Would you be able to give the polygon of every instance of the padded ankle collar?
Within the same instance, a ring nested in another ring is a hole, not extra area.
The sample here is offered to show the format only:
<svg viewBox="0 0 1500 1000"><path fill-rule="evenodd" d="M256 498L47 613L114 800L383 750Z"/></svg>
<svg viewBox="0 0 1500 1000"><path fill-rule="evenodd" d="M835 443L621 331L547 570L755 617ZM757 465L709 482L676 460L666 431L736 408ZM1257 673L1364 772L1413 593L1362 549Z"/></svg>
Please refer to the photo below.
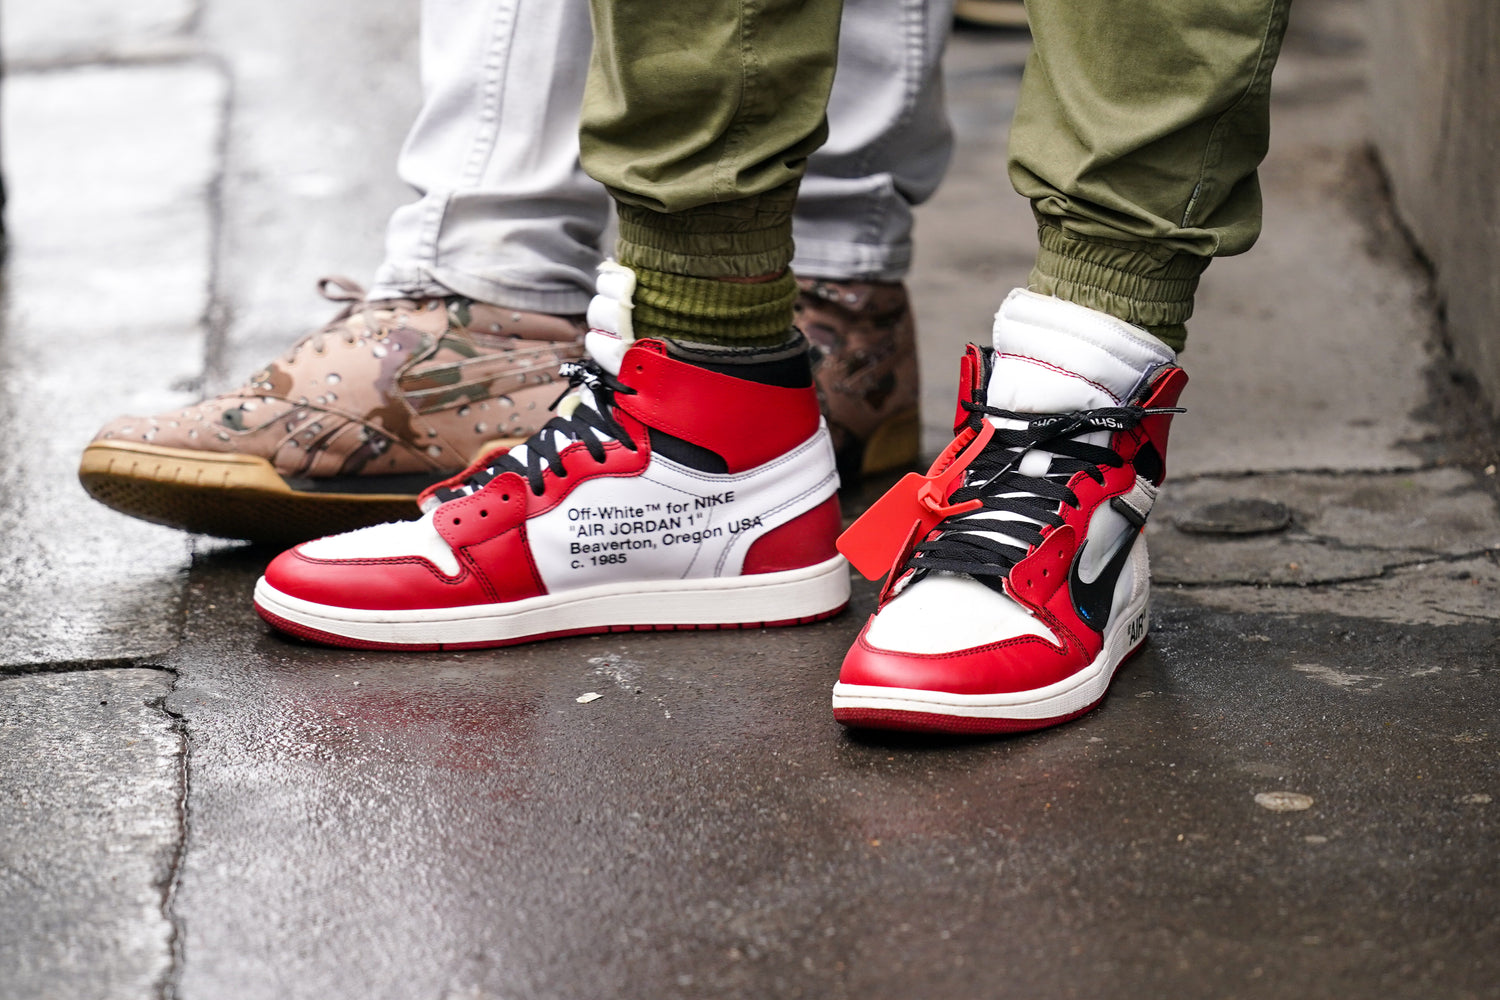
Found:
<svg viewBox="0 0 1500 1000"><path fill-rule="evenodd" d="M636 342L625 355L620 374L621 381L637 391L635 395L618 394L615 404L646 424L715 452L726 460L730 474L753 469L788 452L818 431L820 417L815 389L765 385L714 372L669 357L662 341L645 340Z"/></svg>

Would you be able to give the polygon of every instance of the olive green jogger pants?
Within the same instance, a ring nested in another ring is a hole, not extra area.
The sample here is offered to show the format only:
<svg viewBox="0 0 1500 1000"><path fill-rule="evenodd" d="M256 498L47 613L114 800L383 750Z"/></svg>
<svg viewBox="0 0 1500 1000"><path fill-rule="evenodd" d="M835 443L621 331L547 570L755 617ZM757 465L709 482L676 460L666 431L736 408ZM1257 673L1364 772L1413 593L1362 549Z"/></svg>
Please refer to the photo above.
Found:
<svg viewBox="0 0 1500 1000"><path fill-rule="evenodd" d="M1256 171L1269 143L1269 81L1286 25L1290 0L1027 0L1034 40L1011 133L1008 175L1018 191L1032 202L1039 226L1039 254L1029 282L1034 289L1104 311L1151 330L1175 347L1181 347L1198 277L1212 257L1247 251L1260 231L1261 207ZM825 109L835 63L841 0L592 0L596 40L582 115L581 147L584 167L611 190L620 207L620 254L640 266L698 277L755 276L782 269L791 259L790 210L807 157L826 135Z"/></svg>

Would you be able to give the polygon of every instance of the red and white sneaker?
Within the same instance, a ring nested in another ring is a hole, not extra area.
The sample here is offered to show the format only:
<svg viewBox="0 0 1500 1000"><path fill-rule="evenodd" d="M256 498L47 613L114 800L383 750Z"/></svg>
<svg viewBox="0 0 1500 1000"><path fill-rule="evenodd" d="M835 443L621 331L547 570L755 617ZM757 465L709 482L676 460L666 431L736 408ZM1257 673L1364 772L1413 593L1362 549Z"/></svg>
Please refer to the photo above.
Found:
<svg viewBox="0 0 1500 1000"><path fill-rule="evenodd" d="M960 733L1008 732L1046 727L1080 715L1101 702L1119 664L1142 644L1148 627L1149 563L1142 529L1162 483L1170 417L1186 378L1172 351L1144 331L1097 311L1019 289L1009 295L995 318L993 351L970 345L963 362L955 439L926 476L910 475L871 508L840 540L840 548L867 577L890 571L879 606L846 656L832 699L835 719L849 726Z"/></svg>
<svg viewBox="0 0 1500 1000"><path fill-rule="evenodd" d="M805 348L753 363L680 360L664 341L633 339L630 314L635 275L626 268L606 263L590 313L584 361L562 367L574 388L540 432L507 454L482 461L425 494L420 520L380 525L299 545L275 558L255 588L255 608L275 628L314 641L352 647L426 649L496 646L549 637L612 631L754 627L808 622L832 616L846 605L850 589L847 563L834 549L840 521L833 447L819 411Z"/></svg>

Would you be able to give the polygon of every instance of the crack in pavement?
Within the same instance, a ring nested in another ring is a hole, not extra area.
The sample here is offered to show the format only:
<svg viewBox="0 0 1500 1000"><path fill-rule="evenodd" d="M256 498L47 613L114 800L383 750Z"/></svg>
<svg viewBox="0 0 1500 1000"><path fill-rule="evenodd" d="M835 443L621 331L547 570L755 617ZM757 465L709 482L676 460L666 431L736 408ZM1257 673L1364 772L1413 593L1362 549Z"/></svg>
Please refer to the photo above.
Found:
<svg viewBox="0 0 1500 1000"><path fill-rule="evenodd" d="M1355 543L1333 536L1323 535L1305 531L1297 532L1284 533L1280 539L1326 548L1331 551L1345 553L1410 553L1415 560L1436 560L1453 555L1428 548ZM1480 553L1497 550L1492 547L1484 547L1473 551Z"/></svg>
<svg viewBox="0 0 1500 1000"><path fill-rule="evenodd" d="M0 677L17 677L41 674L54 674L119 669L155 670L175 674L171 668L148 662L135 657L117 657L82 660L53 660L0 666Z"/></svg>
<svg viewBox="0 0 1500 1000"><path fill-rule="evenodd" d="M1257 578L1200 581L1159 578L1154 581L1158 586L1187 590L1205 590L1238 587L1253 587L1267 589L1313 589L1389 578L1398 570L1435 564L1450 564L1473 560L1494 559L1500 556L1500 548L1488 547L1463 553L1438 555L1389 564L1371 572L1309 581L1279 581Z"/></svg>
<svg viewBox="0 0 1500 1000"><path fill-rule="evenodd" d="M179 742L178 759L177 835L176 842L161 889L162 893L161 913L168 926L168 964L155 989L160 1000L176 1000L184 961L183 948L185 934L182 922L176 911L176 902L187 849L190 781L190 737L186 717L168 706L169 699L177 692L181 679L180 671L169 670L174 679L166 695L147 703L169 718Z"/></svg>
<svg viewBox="0 0 1500 1000"><path fill-rule="evenodd" d="M1172 485L1193 483L1288 476L1313 476L1335 478L1351 478L1365 476L1407 475L1456 468L1452 463L1436 462L1424 462L1419 464L1353 468L1317 467L1299 467L1201 472L1193 473L1171 474L1169 480Z"/></svg>
<svg viewBox="0 0 1500 1000"><path fill-rule="evenodd" d="M169 722L170 731L176 739L177 793L174 809L176 814L176 836L167 870L159 885L161 896L161 914L168 927L168 964L154 993L162 1000L174 1000L182 962L182 925L175 913L175 903L186 847L188 804L190 781L189 756L190 738L185 717L167 706L168 699L177 691L182 675L174 668L130 658L116 658L87 661L60 661L7 667L0 671L0 678L18 678L45 674L80 673L119 669L152 671L168 675L173 679L166 694L143 701L144 707L161 713ZM47 889L18 869L0 863L1 867L19 876L40 892Z"/></svg>

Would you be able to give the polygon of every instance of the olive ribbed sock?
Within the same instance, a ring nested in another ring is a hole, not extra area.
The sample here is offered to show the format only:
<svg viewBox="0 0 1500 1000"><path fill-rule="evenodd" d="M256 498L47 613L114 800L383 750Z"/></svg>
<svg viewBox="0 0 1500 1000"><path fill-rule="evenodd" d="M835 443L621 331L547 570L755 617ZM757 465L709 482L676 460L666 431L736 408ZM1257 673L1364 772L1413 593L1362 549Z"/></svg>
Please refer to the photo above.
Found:
<svg viewBox="0 0 1500 1000"><path fill-rule="evenodd" d="M620 238L617 245L620 264L636 272L633 323L637 337L657 337L717 346L766 347L782 344L791 325L798 288L788 266L793 255L791 218L798 185L793 182L766 193L694 207L667 215L623 201L619 203Z"/></svg>
<svg viewBox="0 0 1500 1000"><path fill-rule="evenodd" d="M741 282L691 277L637 267L632 322L637 338L654 337L728 347L773 347L785 342L798 287L790 271L769 281Z"/></svg>

